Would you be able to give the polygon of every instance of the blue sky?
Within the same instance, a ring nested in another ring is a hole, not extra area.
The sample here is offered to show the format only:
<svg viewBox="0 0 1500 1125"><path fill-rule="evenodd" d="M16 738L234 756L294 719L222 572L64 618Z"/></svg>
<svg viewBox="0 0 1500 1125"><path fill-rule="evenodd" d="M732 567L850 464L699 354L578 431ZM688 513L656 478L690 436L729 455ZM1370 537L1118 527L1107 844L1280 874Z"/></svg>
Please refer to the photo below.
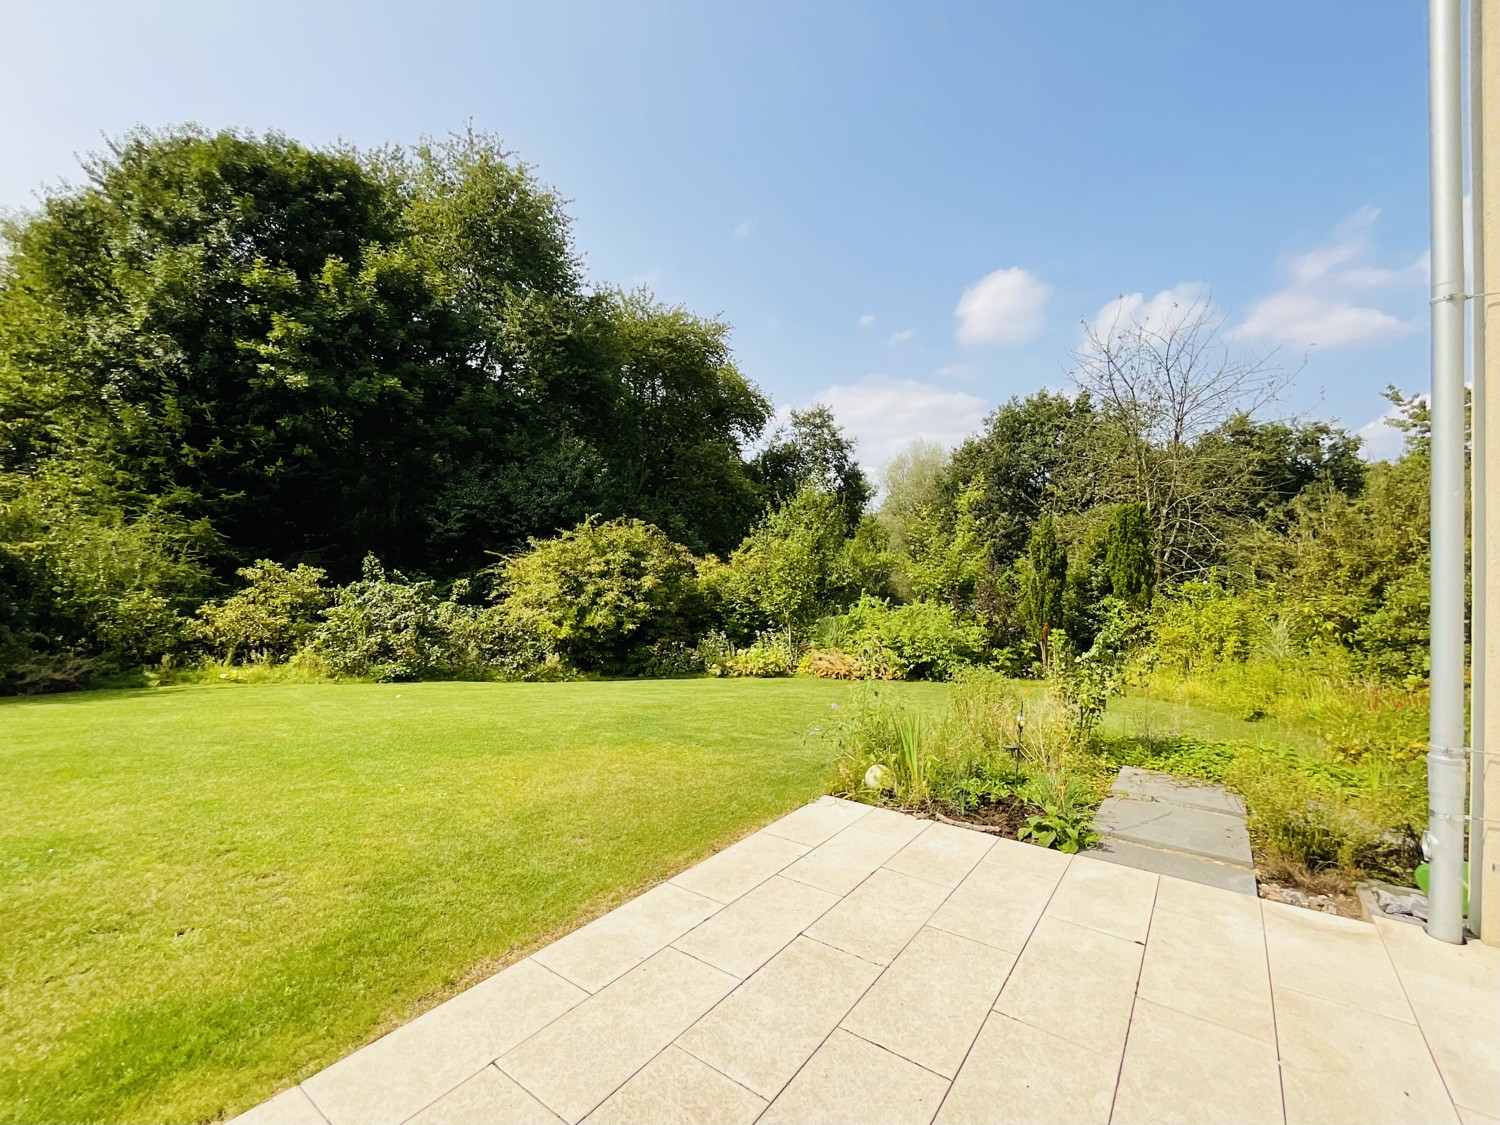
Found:
<svg viewBox="0 0 1500 1125"><path fill-rule="evenodd" d="M473 124L498 134L568 198L591 276L606 283L647 284L662 298L731 321L740 366L783 407L826 400L861 441L862 460L877 465L914 435L955 442L997 401L1044 386L1063 387L1082 321L1119 298L1145 316L1169 295L1209 294L1237 348L1270 351L1295 377L1280 407L1361 427L1382 416L1384 385L1427 386L1425 15L1414 0L1120 3L636 3L94 4L4 1L5 63L0 73L0 206L26 206L37 184L73 175L76 154L137 123L277 128L310 143L407 141Z"/></svg>

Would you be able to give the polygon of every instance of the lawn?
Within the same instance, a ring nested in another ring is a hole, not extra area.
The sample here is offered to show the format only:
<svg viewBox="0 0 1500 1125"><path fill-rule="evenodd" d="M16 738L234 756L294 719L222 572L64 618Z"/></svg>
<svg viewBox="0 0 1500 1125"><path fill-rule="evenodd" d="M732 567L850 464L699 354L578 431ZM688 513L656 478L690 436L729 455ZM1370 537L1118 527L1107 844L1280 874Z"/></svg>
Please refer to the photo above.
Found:
<svg viewBox="0 0 1500 1125"><path fill-rule="evenodd" d="M218 685L100 693L0 702L0 1121L202 1120L233 1113L304 1077L487 972L820 793L836 748L812 735L850 688L818 680L707 680L546 684ZM891 685L924 707L942 700L942 685Z"/></svg>

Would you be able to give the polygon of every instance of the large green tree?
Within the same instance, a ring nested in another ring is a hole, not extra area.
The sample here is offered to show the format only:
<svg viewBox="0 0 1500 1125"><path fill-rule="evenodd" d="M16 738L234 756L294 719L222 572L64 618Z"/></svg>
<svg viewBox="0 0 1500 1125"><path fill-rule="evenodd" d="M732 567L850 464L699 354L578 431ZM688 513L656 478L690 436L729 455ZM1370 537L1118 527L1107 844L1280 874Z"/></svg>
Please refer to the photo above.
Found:
<svg viewBox="0 0 1500 1125"><path fill-rule="evenodd" d="M420 264L401 242L393 203L351 155L312 151L283 137L178 130L134 133L87 163L85 184L47 193L38 212L7 223L0 287L0 412L5 468L25 471L54 455L107 463L127 503L163 504L185 519L208 518L232 549L274 557L312 556L348 560L369 549L402 556L420 526L420 512L448 458L450 420L461 397L463 341Z"/></svg>
<svg viewBox="0 0 1500 1125"><path fill-rule="evenodd" d="M213 561L222 575L251 558L317 563L346 578L366 553L426 573L460 574L534 535L548 535L594 512L647 517L693 548L727 551L743 536L759 505L745 451L769 419L768 402L732 365L725 326L635 295L585 289L560 199L493 139L470 133L407 150L317 152L279 135L177 129L132 133L87 163L84 183L47 191L39 208L6 223L0 273L0 470L25 473L58 458L102 466L127 510L164 507L180 519L209 521L224 549Z"/></svg>
<svg viewBox="0 0 1500 1125"><path fill-rule="evenodd" d="M855 443L841 430L828 406L818 405L804 409L793 409L786 424L778 429L755 459L754 468L769 507L783 506L805 488L813 488L833 495L844 513L847 528L851 533L857 527L874 492L864 471L854 459Z"/></svg>
<svg viewBox="0 0 1500 1125"><path fill-rule="evenodd" d="M983 430L955 451L949 472L948 492L952 502L969 485L978 485L972 510L996 564L1007 565L1025 551L1032 527L1062 489L1074 492L1087 486L1088 475L1083 470L1083 454L1096 417L1087 395L1072 397L1043 390L1024 398L1012 398L987 417Z"/></svg>

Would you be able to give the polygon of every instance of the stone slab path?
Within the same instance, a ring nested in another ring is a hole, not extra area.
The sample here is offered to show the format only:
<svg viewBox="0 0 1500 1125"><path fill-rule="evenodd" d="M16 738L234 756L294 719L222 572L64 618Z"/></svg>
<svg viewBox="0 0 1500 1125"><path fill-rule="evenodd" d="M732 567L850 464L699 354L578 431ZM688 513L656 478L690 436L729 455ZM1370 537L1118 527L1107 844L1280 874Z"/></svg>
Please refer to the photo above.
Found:
<svg viewBox="0 0 1500 1125"><path fill-rule="evenodd" d="M1097 849L1099 859L1251 895L1258 893L1242 801L1219 786L1187 782L1166 774L1124 766L1095 817L1095 826L1104 836Z"/></svg>
<svg viewBox="0 0 1500 1125"><path fill-rule="evenodd" d="M238 1118L245 1125L373 1125L377 1123L604 1123L1317 1122L1500 1122L1500 1002L1500 960L1500 949L1437 944L1416 927L1328 916L1080 855L1075 857L832 798L817 800L488 979Z"/></svg>

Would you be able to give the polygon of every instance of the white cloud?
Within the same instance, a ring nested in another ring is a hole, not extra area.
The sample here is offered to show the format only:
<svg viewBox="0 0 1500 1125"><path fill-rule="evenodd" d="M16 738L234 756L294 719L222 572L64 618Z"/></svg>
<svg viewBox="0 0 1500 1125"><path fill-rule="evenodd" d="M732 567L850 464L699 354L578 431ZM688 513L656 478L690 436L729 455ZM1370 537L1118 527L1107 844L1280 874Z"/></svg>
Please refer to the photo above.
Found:
<svg viewBox="0 0 1500 1125"><path fill-rule="evenodd" d="M1358 429L1357 435L1363 439L1362 454L1367 461L1394 460L1403 452L1406 434L1390 424L1398 415L1398 408L1393 404L1381 415Z"/></svg>
<svg viewBox="0 0 1500 1125"><path fill-rule="evenodd" d="M888 345L894 346L902 344L912 339L917 334L917 329L911 328L894 333L887 340Z"/></svg>
<svg viewBox="0 0 1500 1125"><path fill-rule="evenodd" d="M753 222L747 218L734 227L733 234L738 238L745 238L749 236L753 228Z"/></svg>
<svg viewBox="0 0 1500 1125"><path fill-rule="evenodd" d="M872 326L875 322L876 318L874 314L866 314L860 316L857 322L860 327L865 328Z"/></svg>
<svg viewBox="0 0 1500 1125"><path fill-rule="evenodd" d="M913 379L896 379L876 373L849 384L833 385L820 392L813 401L829 406L841 426L858 441L857 452L860 462L869 467L882 465L914 439L921 438L952 447L979 428L991 405L979 396Z"/></svg>
<svg viewBox="0 0 1500 1125"><path fill-rule="evenodd" d="M1366 205L1335 229L1329 242L1292 258L1286 265L1287 285L1254 303L1244 321L1231 332L1235 338L1261 339L1298 347L1332 348L1391 339L1421 329L1423 322L1415 296L1428 276L1428 259L1426 253L1404 267L1392 268L1373 264L1372 230L1380 212ZM1371 304L1371 292L1378 290L1398 290L1389 298L1419 314L1407 319Z"/></svg>
<svg viewBox="0 0 1500 1125"><path fill-rule="evenodd" d="M953 315L958 319L957 338L963 344L997 344L1021 342L1034 336L1045 325L1044 308L1053 288L1022 267L1013 267L994 271L965 289Z"/></svg>
<svg viewBox="0 0 1500 1125"><path fill-rule="evenodd" d="M1093 330L1102 337L1112 336L1116 331L1137 327L1165 334L1173 327L1202 308L1207 299L1207 289L1200 283L1183 282L1168 290L1164 290L1149 298L1140 292L1124 294L1102 306L1093 319Z"/></svg>
<svg viewBox="0 0 1500 1125"><path fill-rule="evenodd" d="M937 378L952 379L966 381L976 378L976 370L973 364L958 363L944 366L934 370L932 374Z"/></svg>

